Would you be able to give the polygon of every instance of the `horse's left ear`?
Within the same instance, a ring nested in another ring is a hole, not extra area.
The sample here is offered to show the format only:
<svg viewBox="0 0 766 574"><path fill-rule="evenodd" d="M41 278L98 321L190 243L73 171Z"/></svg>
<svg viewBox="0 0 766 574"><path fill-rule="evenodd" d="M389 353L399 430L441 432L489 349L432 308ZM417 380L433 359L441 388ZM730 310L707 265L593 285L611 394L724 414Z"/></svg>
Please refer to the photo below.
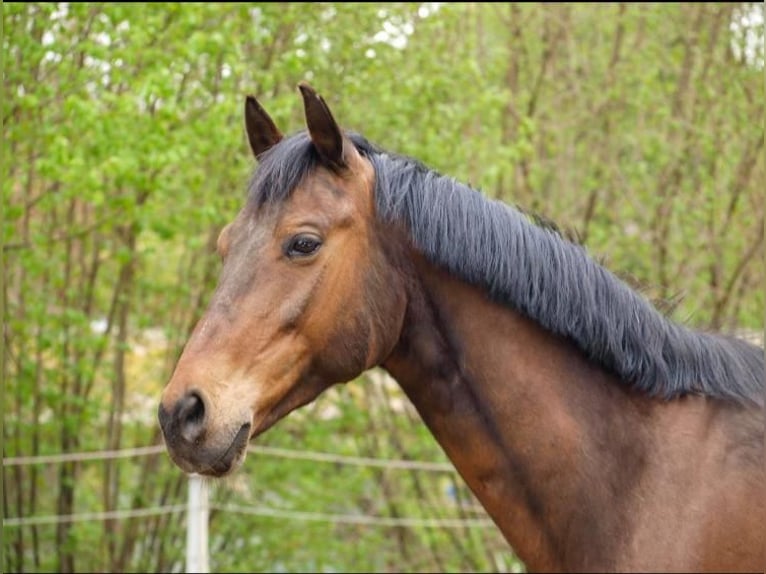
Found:
<svg viewBox="0 0 766 574"><path fill-rule="evenodd" d="M307 125L311 140L320 156L326 162L337 167L342 167L346 165L343 155L343 137L340 129L323 98L306 82L300 82L298 86L303 97Z"/></svg>

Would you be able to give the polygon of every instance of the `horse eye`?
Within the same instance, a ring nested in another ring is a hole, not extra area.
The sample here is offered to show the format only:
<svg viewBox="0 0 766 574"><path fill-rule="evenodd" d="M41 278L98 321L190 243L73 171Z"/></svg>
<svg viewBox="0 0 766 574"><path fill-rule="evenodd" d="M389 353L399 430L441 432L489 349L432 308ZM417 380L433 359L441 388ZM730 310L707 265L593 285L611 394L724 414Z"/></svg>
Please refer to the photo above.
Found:
<svg viewBox="0 0 766 574"><path fill-rule="evenodd" d="M322 243L320 239L314 236L308 235L297 235L291 239L288 243L286 251L287 255L291 257L298 257L311 255L318 250Z"/></svg>

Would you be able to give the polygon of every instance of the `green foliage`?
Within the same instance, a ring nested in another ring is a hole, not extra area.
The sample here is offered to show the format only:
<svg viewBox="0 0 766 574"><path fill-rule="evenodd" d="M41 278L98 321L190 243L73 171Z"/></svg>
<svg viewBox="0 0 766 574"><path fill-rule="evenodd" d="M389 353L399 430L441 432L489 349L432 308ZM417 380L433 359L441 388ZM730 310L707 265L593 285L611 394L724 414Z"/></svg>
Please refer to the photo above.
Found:
<svg viewBox="0 0 766 574"><path fill-rule="evenodd" d="M580 233L589 249L644 287L648 296L673 302L673 317L710 329L763 328L763 228L763 32L749 61L735 25L744 10L763 10L762 5L714 4L585 4L368 3L11 3L3 5L4 119L3 236L6 344L5 457L157 444L155 401L189 332L215 286L219 263L213 247L219 230L240 209L252 164L242 128L243 95L256 94L287 133L304 125L296 83L307 78L325 96L340 122L390 150L408 154L497 198L532 209ZM297 571L488 571L520 567L493 528L430 529L314 522L216 511L211 521L214 570ZM214 501L304 512L438 518L474 517L475 503L454 473L416 473L253 456L237 482L215 488ZM7 570L182 571L184 515L172 514L122 520L6 528L3 545ZM7 515L25 517L183 504L186 482L163 454L136 459L3 468ZM258 444L365 456L441 460L445 458L417 417L383 407L380 387L363 378L343 392L333 392L276 426ZM331 405L340 412L328 421L319 415ZM459 495L459 503L444 498L450 484Z"/></svg>

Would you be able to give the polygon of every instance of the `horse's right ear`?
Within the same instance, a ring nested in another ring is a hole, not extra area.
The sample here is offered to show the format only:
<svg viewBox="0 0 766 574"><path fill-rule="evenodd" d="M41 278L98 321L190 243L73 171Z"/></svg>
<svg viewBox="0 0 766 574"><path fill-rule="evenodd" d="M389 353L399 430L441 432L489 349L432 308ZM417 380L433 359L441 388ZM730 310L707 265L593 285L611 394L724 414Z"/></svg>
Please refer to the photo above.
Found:
<svg viewBox="0 0 766 574"><path fill-rule="evenodd" d="M247 96L245 102L245 122L247 135L252 152L257 159L266 151L275 145L283 138L283 134L276 126L271 118L254 97Z"/></svg>

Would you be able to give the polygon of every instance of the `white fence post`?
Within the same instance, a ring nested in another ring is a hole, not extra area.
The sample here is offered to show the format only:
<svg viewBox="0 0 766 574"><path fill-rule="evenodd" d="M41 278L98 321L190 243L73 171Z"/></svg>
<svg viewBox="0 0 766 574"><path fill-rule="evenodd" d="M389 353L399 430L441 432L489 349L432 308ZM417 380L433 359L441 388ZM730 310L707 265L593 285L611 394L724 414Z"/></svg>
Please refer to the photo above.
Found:
<svg viewBox="0 0 766 574"><path fill-rule="evenodd" d="M189 478L189 491L187 513L187 538L186 561L186 572L190 574L209 574L208 533L209 503L208 485L200 475L192 474Z"/></svg>

